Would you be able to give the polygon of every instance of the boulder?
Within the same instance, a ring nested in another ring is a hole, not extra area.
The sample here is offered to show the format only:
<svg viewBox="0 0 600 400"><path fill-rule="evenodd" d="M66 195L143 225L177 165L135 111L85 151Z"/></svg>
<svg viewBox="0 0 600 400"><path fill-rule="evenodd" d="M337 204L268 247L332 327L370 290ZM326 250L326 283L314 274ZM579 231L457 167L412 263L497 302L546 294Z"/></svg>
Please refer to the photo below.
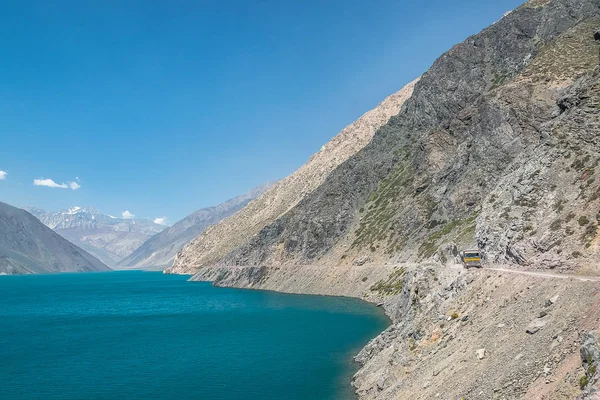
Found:
<svg viewBox="0 0 600 400"><path fill-rule="evenodd" d="M556 303L559 297L559 295L556 295L546 301L545 305L547 306L545 307L549 307Z"/></svg>
<svg viewBox="0 0 600 400"><path fill-rule="evenodd" d="M526 329L526 332L530 334L535 334L547 324L547 320L541 318L537 318L529 324Z"/></svg>
<svg viewBox="0 0 600 400"><path fill-rule="evenodd" d="M580 337L580 353L582 364L586 373L585 377L586 381L585 387L582 387L583 391L581 395L576 399L581 400L600 400L600 386L598 376L597 367L600 360L600 333L596 331L584 332Z"/></svg>
<svg viewBox="0 0 600 400"><path fill-rule="evenodd" d="M600 362L600 333L596 331L589 331L591 332L586 332L581 335L581 339L580 353L581 359L585 369L587 371L590 366L593 365L597 366Z"/></svg>
<svg viewBox="0 0 600 400"><path fill-rule="evenodd" d="M485 358L486 350L485 348L481 348L476 351L476 355L479 360L481 360Z"/></svg>

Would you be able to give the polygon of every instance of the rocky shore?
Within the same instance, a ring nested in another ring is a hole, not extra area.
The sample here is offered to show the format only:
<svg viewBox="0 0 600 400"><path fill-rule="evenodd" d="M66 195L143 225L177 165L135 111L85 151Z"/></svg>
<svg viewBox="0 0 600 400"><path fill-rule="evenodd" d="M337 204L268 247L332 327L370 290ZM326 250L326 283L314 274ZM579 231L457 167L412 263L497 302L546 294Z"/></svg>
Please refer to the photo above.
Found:
<svg viewBox="0 0 600 400"><path fill-rule="evenodd" d="M382 305L391 320L391 325L363 349L355 358L361 367L352 380L360 399L597 399L598 382L595 367L600 360L600 340L595 330L599 325L600 286L597 281L574 278L562 279L549 276L531 276L495 270L466 270L459 266L443 266L435 264L405 264L401 265L338 266L327 268L320 266L272 267L265 266L209 267L202 269L192 277L191 281L212 281L217 286L223 286L309 294L351 296Z"/></svg>

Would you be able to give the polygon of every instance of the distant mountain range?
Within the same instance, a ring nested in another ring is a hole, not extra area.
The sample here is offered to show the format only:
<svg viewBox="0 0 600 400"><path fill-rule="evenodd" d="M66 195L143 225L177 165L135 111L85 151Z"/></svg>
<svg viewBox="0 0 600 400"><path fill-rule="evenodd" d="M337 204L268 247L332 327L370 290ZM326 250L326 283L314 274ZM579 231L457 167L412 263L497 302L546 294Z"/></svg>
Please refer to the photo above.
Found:
<svg viewBox="0 0 600 400"><path fill-rule="evenodd" d="M111 267L117 267L125 269L136 268L160 268L171 265L176 254L183 246L201 233L208 227L235 213L272 186L274 181L259 186L240 196L213 207L204 208L196 211L170 227L160 225L145 219L130 219L120 218L105 214L92 207L83 207L75 206L67 210L56 212L47 212L39 208L29 207L25 209L36 217L45 225L72 243L80 247Z"/></svg>
<svg viewBox="0 0 600 400"><path fill-rule="evenodd" d="M113 266L136 249L152 236L166 228L149 220L141 219L129 219L119 218L102 213L93 207L80 207L76 206L66 210L55 212L49 212L36 208L25 208L47 226L71 242L92 254L107 265Z"/></svg>
<svg viewBox="0 0 600 400"><path fill-rule="evenodd" d="M36 218L26 211L0 202L0 274L20 274L64 272L107 271L111 269L88 253L68 241L43 224Z"/></svg>
<svg viewBox="0 0 600 400"><path fill-rule="evenodd" d="M200 234L209 226L217 223L223 219L232 215L244 207L252 200L261 195L276 182L267 182L240 196L225 202L217 206L200 209L191 214L170 227L153 236L132 253L117 264L118 268L162 268L171 265L177 252L186 244Z"/></svg>

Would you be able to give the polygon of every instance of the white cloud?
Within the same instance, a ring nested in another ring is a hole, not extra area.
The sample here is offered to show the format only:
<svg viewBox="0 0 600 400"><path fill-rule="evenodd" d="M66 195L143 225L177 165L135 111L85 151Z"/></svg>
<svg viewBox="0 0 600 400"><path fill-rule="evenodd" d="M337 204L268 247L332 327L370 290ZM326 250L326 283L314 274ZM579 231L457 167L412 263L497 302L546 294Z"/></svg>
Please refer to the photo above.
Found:
<svg viewBox="0 0 600 400"><path fill-rule="evenodd" d="M122 213L122 217L125 219L132 219L136 216L135 215L131 213L127 210L126 210Z"/></svg>
<svg viewBox="0 0 600 400"><path fill-rule="evenodd" d="M160 225L166 225L167 223L168 218L166 217L157 217L153 222Z"/></svg>
<svg viewBox="0 0 600 400"><path fill-rule="evenodd" d="M68 182L69 188L73 189L71 190L76 190L80 188L81 186L76 182Z"/></svg>
<svg viewBox="0 0 600 400"><path fill-rule="evenodd" d="M60 188L65 189L69 188L73 190L78 190L81 186L76 182L69 181L69 182L60 184L51 179L47 179L41 178L43 179L34 179L33 181L33 185L38 186L44 186L52 188Z"/></svg>
<svg viewBox="0 0 600 400"><path fill-rule="evenodd" d="M7 175L9 174L6 171L0 170L0 180L5 180Z"/></svg>
<svg viewBox="0 0 600 400"><path fill-rule="evenodd" d="M59 184L54 181L51 179L34 179L33 184L36 186L44 186L54 188L66 188L69 187L65 184Z"/></svg>

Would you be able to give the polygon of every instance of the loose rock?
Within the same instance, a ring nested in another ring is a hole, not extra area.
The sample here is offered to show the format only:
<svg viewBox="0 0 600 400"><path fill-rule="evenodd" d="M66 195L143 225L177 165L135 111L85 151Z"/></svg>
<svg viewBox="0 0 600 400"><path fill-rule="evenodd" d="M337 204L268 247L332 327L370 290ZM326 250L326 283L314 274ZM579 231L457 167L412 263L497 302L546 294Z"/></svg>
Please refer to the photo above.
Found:
<svg viewBox="0 0 600 400"><path fill-rule="evenodd" d="M485 348L484 348L476 350L476 354L478 359L481 360L485 358L486 350Z"/></svg>
<svg viewBox="0 0 600 400"><path fill-rule="evenodd" d="M536 333L547 324L547 320L541 319L542 318L537 318L529 324L527 328L526 327L526 332L530 334L534 334Z"/></svg>

